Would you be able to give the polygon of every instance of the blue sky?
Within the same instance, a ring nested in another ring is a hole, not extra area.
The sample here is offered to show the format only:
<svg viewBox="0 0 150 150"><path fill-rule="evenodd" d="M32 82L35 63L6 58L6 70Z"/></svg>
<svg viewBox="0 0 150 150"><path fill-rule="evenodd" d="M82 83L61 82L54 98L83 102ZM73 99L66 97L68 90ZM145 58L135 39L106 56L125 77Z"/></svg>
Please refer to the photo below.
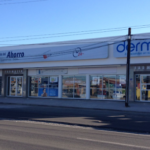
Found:
<svg viewBox="0 0 150 150"><path fill-rule="evenodd" d="M43 1L31 0L0 0L0 46L4 44L9 44L7 45L16 44L22 44L41 43L59 41L93 38L112 36L121 35L125 35L128 31L128 27L150 24L149 13L150 0L87 0L47 0ZM113 28L118 28L121 27L127 27L127 29L122 31L109 32L90 34L77 35L71 36L67 36L57 35L57 37L52 37L52 35L44 35L47 34L51 34L82 31L91 30L97 30ZM132 34L150 32L150 25L149 28L136 29L132 29ZM27 36L23 37L16 38L18 36ZM21 2L28 2L30 3L19 3ZM34 35L42 35L40 36L32 36ZM38 1L36 2L29 2L30 1ZM12 37L14 38L7 38ZM33 39L38 38L40 39Z"/></svg>

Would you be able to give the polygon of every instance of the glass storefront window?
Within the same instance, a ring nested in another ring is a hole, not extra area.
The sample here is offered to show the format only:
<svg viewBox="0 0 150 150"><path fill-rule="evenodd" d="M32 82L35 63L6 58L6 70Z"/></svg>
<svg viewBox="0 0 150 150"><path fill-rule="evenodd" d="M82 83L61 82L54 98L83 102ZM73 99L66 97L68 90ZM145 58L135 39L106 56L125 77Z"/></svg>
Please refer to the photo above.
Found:
<svg viewBox="0 0 150 150"><path fill-rule="evenodd" d="M113 97L115 98L113 99L125 100L126 86L126 76L124 75L117 75L116 78L116 92L115 92Z"/></svg>
<svg viewBox="0 0 150 150"><path fill-rule="evenodd" d="M136 100L140 100L140 94L141 96L140 92L141 93L140 80L140 75L137 75L135 76L136 80L135 78L136 82Z"/></svg>
<svg viewBox="0 0 150 150"><path fill-rule="evenodd" d="M73 89L71 88L63 88L62 91L62 97L71 98L73 98Z"/></svg>
<svg viewBox="0 0 150 150"><path fill-rule="evenodd" d="M51 76L49 79L49 88L53 89L54 88L58 88L58 77L56 76Z"/></svg>
<svg viewBox="0 0 150 150"><path fill-rule="evenodd" d="M48 86L48 77L41 77L39 78L38 79L39 87L42 88L47 88Z"/></svg>
<svg viewBox="0 0 150 150"><path fill-rule="evenodd" d="M29 96L38 97L58 97L58 77L56 76L42 76L40 77L29 77L30 86L29 91Z"/></svg>
<svg viewBox="0 0 150 150"><path fill-rule="evenodd" d="M105 99L124 100L125 98L126 80L126 76L124 75L91 75L90 78L90 98L97 99ZM29 77L30 87L29 92L29 96L42 97L57 97L58 95L58 76L31 76L33 77ZM86 97L86 76L84 75L77 75L73 76L67 75L66 76L62 76L62 97L67 98L81 98L85 99Z"/></svg>
<svg viewBox="0 0 150 150"><path fill-rule="evenodd" d="M112 98L118 100L125 100L125 89L123 88L115 88L117 89L113 91L113 95Z"/></svg>
<svg viewBox="0 0 150 150"><path fill-rule="evenodd" d="M38 88L38 78L34 77L30 77L30 86L33 87Z"/></svg>
<svg viewBox="0 0 150 150"><path fill-rule="evenodd" d="M35 97L33 96L37 97L38 95L38 88L30 87L29 89L30 93L29 91L29 96L32 96Z"/></svg>
<svg viewBox="0 0 150 150"><path fill-rule="evenodd" d="M81 87L83 88L75 88L74 91L74 98L86 98L86 88Z"/></svg>
<svg viewBox="0 0 150 150"><path fill-rule="evenodd" d="M114 99L113 94L114 96L115 89L103 89L104 100L105 99Z"/></svg>
<svg viewBox="0 0 150 150"><path fill-rule="evenodd" d="M83 88L81 87L85 88L86 86L86 77L84 76L74 76L74 88Z"/></svg>
<svg viewBox="0 0 150 150"><path fill-rule="evenodd" d="M69 88L73 89L74 82L73 77L74 76L63 76L62 82L63 84L63 88L67 88L65 89Z"/></svg>
<svg viewBox="0 0 150 150"><path fill-rule="evenodd" d="M103 87L106 88L115 88L116 82L116 75L104 75L103 78Z"/></svg>
<svg viewBox="0 0 150 150"><path fill-rule="evenodd" d="M102 88L103 87L102 80L103 82L102 77L102 76L95 75L91 75L93 76L90 76L90 88Z"/></svg>
<svg viewBox="0 0 150 150"><path fill-rule="evenodd" d="M63 86L62 93L62 97L75 98L86 98L86 76L63 76L62 82Z"/></svg>
<svg viewBox="0 0 150 150"><path fill-rule="evenodd" d="M124 75L117 75L116 78L116 87L119 88L126 88L126 76Z"/></svg>
<svg viewBox="0 0 150 150"><path fill-rule="evenodd" d="M148 74L137 74L135 75L136 81L136 100L145 101L149 101L150 99L150 75Z"/></svg>
<svg viewBox="0 0 150 150"><path fill-rule="evenodd" d="M0 95L1 95L2 83L2 77L0 77Z"/></svg>
<svg viewBox="0 0 150 150"><path fill-rule="evenodd" d="M91 88L90 91L90 98L97 99L105 99L103 93L103 89Z"/></svg>
<svg viewBox="0 0 150 150"><path fill-rule="evenodd" d="M142 93L142 100L148 101L149 99L150 101L150 91L146 90L147 91L142 91L141 95Z"/></svg>
<svg viewBox="0 0 150 150"><path fill-rule="evenodd" d="M97 99L108 99L121 100L125 100L125 96L126 82L126 76L124 75L91 75L90 78L90 98Z"/></svg>
<svg viewBox="0 0 150 150"><path fill-rule="evenodd" d="M150 85L150 76L148 75L142 75L141 78L141 83L145 83L145 84L149 83Z"/></svg>

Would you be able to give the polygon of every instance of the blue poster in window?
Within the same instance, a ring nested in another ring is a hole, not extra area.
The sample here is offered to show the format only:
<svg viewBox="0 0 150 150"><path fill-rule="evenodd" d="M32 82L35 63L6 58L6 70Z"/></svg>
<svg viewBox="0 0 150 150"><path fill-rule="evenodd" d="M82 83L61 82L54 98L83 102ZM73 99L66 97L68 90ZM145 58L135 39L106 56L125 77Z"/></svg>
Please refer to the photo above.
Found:
<svg viewBox="0 0 150 150"><path fill-rule="evenodd" d="M48 95L48 88L39 88L38 91L38 96L45 97L49 96Z"/></svg>
<svg viewBox="0 0 150 150"><path fill-rule="evenodd" d="M58 89L54 89L50 88L49 91L49 96L53 97L57 97L58 95Z"/></svg>

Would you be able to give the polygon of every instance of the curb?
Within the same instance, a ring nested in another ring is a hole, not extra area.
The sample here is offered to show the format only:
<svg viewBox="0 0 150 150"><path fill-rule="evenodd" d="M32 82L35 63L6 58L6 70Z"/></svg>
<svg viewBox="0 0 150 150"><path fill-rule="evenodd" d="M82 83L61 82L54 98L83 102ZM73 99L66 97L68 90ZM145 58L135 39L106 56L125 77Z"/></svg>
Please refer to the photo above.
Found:
<svg viewBox="0 0 150 150"><path fill-rule="evenodd" d="M135 113L144 114L149 113L145 111L146 112L131 110L122 110L107 108L92 108L80 107L66 106L62 106L50 105L46 105L42 104L44 105L40 104L27 104L19 103L15 103L7 102L9 103L4 102L0 102L0 104L8 105L6 104L11 105L20 105L33 106L37 106L41 107L39 106L44 107L53 107L68 108L79 109L83 109L98 110L105 110L112 111L116 111L129 112L127 113L131 112Z"/></svg>

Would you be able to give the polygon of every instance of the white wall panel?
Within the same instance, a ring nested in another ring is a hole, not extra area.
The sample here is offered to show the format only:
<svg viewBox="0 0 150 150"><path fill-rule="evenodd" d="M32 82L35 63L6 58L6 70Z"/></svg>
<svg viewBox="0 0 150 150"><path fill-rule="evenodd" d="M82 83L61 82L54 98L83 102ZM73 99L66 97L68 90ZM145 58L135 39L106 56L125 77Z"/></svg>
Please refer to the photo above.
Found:
<svg viewBox="0 0 150 150"><path fill-rule="evenodd" d="M126 66L120 66L122 67L117 67L117 74L126 74Z"/></svg>
<svg viewBox="0 0 150 150"><path fill-rule="evenodd" d="M28 71L28 75L31 75L29 76L34 75L59 75L68 74L68 69L59 69L55 68L57 69L29 69Z"/></svg>
<svg viewBox="0 0 150 150"><path fill-rule="evenodd" d="M28 76L31 76L36 75L36 70L34 69L31 70L30 68L28 71Z"/></svg>
<svg viewBox="0 0 150 150"><path fill-rule="evenodd" d="M116 74L117 72L117 68L84 68L86 69L83 68L81 69L79 69L79 74Z"/></svg>
<svg viewBox="0 0 150 150"><path fill-rule="evenodd" d="M74 75L78 74L78 69L74 68L76 69L73 69L69 68L68 71L68 75Z"/></svg>

